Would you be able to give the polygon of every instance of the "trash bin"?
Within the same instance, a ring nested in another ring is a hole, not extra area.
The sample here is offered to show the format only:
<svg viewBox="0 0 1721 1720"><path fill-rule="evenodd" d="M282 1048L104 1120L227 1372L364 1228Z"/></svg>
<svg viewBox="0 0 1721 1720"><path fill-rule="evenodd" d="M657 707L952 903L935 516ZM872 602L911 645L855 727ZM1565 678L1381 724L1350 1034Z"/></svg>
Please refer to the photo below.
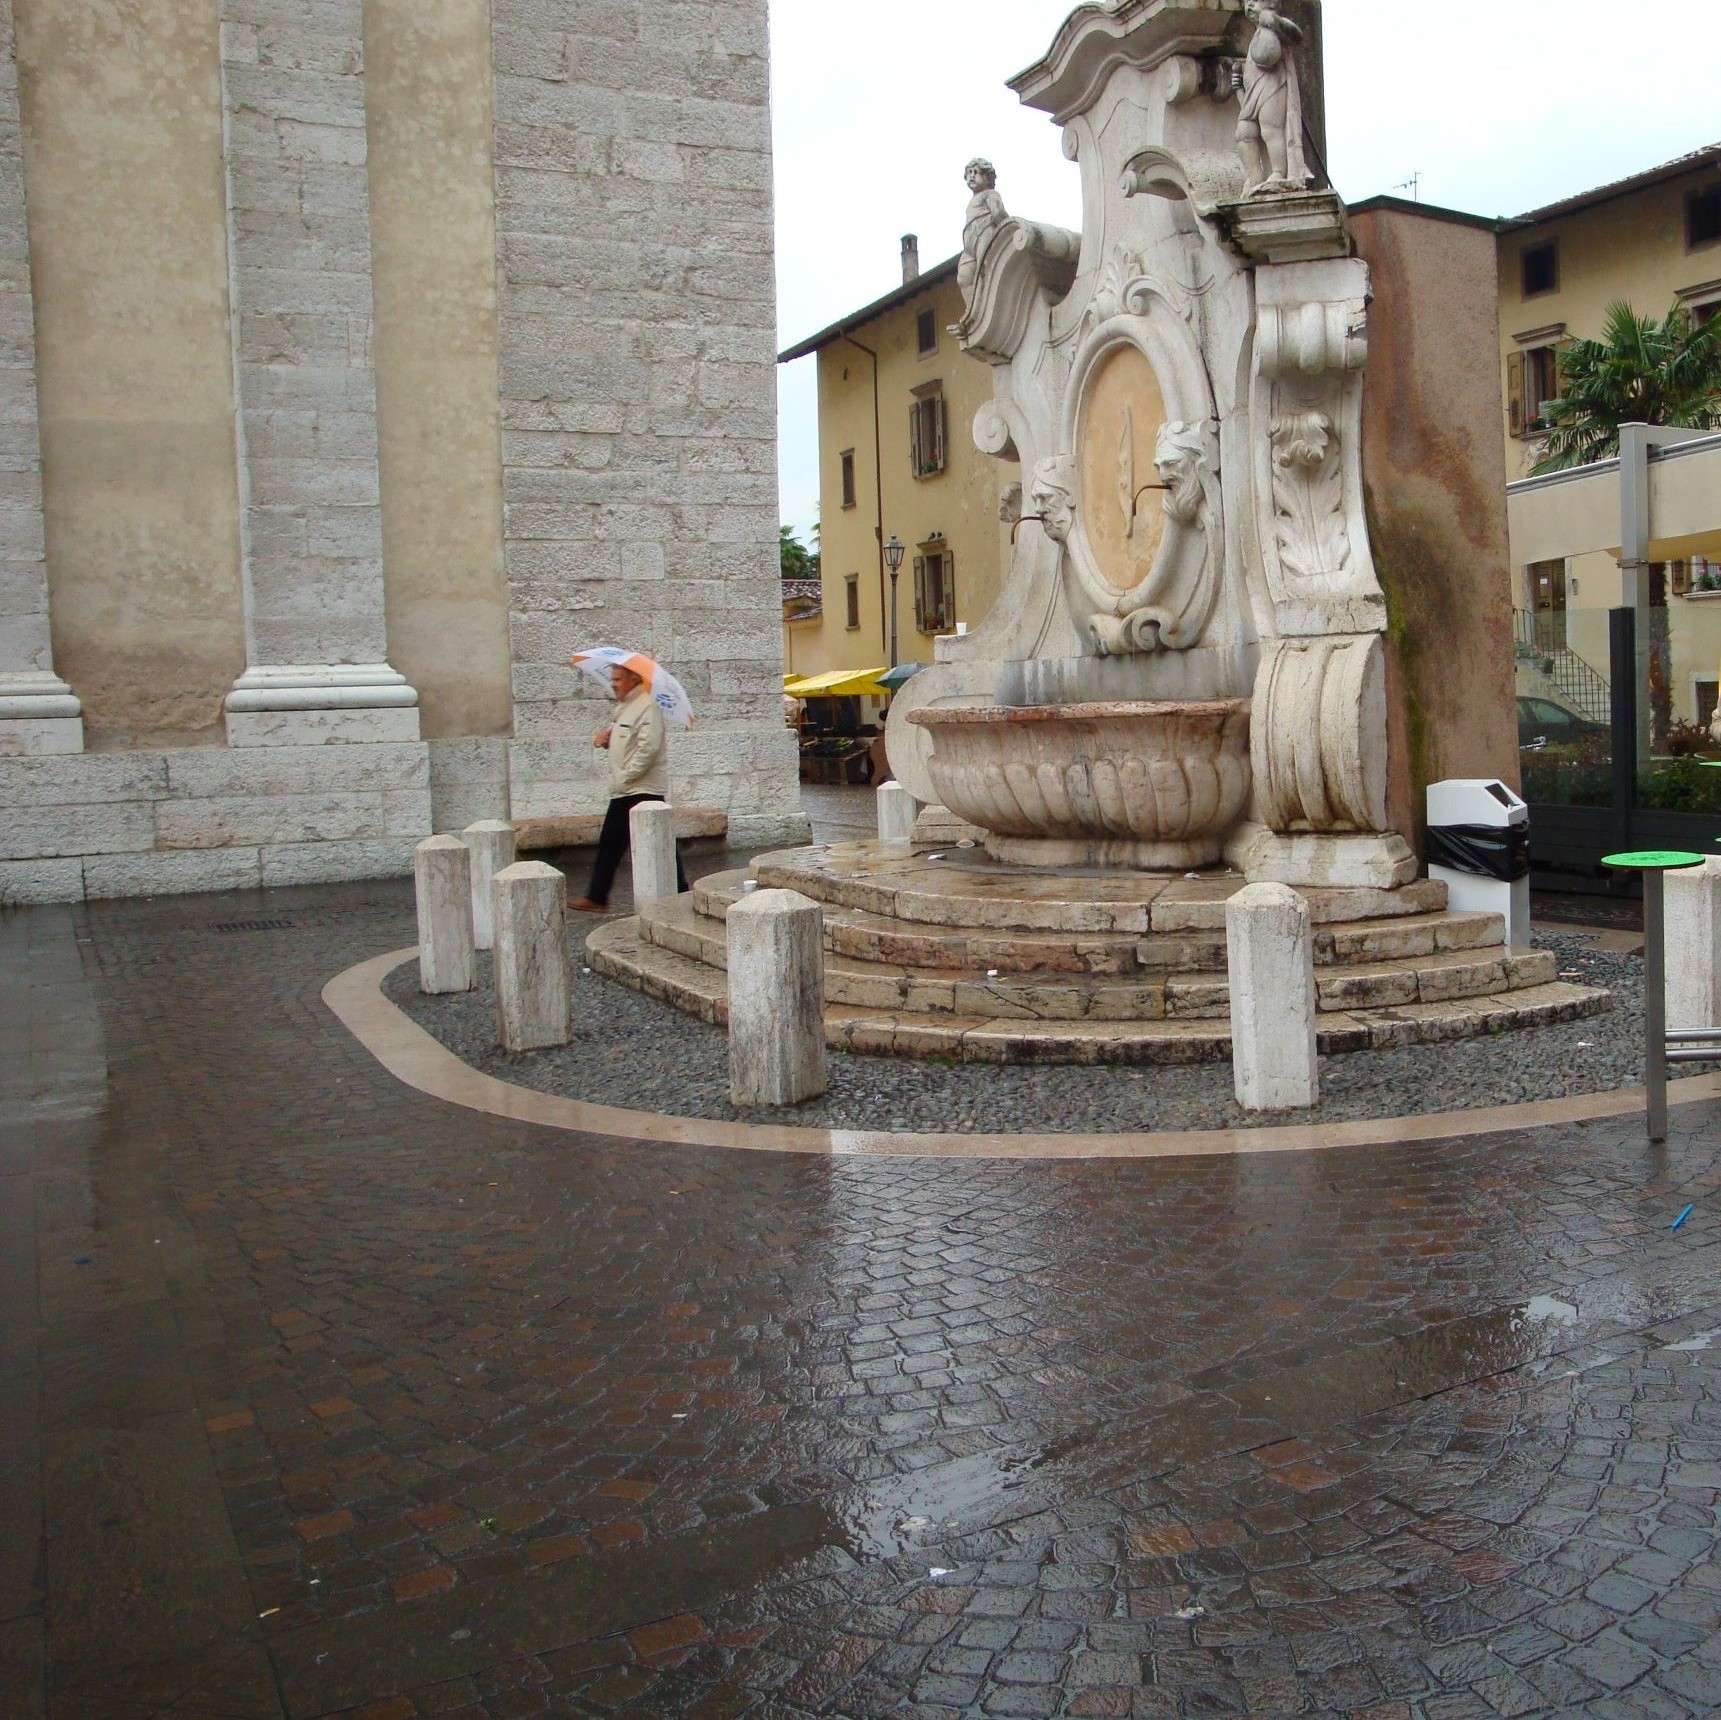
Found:
<svg viewBox="0 0 1721 1720"><path fill-rule="evenodd" d="M1497 779L1454 779L1431 785L1427 791L1427 850L1429 877L1447 884L1450 907L1456 911L1499 913L1505 921L1507 946L1517 951L1530 948L1529 806Z"/></svg>

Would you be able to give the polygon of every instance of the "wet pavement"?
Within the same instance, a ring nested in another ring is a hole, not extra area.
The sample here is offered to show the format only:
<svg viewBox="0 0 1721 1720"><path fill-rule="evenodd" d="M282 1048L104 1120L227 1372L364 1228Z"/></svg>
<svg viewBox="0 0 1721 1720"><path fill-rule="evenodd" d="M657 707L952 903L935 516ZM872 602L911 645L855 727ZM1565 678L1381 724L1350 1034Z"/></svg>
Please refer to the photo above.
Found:
<svg viewBox="0 0 1721 1720"><path fill-rule="evenodd" d="M1378 1720L1705 1715L1721 1704L1721 1312L1718 1107L1685 1108L1660 1154L1631 1121L1478 1141L1225 1159L1067 1163L815 1159L639 1145L553 1132L441 1106L386 1077L319 1002L334 972L412 939L409 891L392 884L16 911L0 916L0 1702L6 1720L139 1720L145 1716L669 1715L699 1717L1355 1715Z"/></svg>

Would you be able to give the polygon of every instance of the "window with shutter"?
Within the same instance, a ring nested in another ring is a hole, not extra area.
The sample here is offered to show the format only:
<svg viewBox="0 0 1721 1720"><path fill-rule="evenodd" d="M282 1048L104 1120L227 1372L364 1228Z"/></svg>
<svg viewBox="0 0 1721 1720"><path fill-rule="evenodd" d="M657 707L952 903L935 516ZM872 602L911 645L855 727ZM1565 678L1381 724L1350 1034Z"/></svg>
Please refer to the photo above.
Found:
<svg viewBox="0 0 1721 1720"><path fill-rule="evenodd" d="M1507 355L1507 392L1510 435L1522 438L1527 432L1526 393L1526 355L1519 350Z"/></svg>
<svg viewBox="0 0 1721 1720"><path fill-rule="evenodd" d="M1524 354L1524 403L1527 427L1531 433L1548 428L1547 404L1558 397L1560 389L1559 349L1551 345L1528 349Z"/></svg>
<svg viewBox="0 0 1721 1720"><path fill-rule="evenodd" d="M955 628L955 586L952 554L946 551L925 553L914 558L915 615L917 630L926 634L949 633Z"/></svg>
<svg viewBox="0 0 1721 1720"><path fill-rule="evenodd" d="M911 475L918 479L937 474L945 469L946 453L946 410L940 384L934 383L916 391L916 398L910 412L910 443Z"/></svg>

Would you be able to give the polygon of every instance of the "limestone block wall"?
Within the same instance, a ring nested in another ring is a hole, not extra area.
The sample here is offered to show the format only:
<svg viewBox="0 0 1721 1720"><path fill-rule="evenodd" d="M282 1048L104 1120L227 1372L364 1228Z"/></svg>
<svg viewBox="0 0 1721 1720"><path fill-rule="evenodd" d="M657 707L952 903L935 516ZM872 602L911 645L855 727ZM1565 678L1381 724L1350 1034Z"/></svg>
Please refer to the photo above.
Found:
<svg viewBox="0 0 1721 1720"><path fill-rule="evenodd" d="M700 724L673 744L675 798L725 808L742 841L803 836L793 738L781 724L774 430L774 323L765 0L569 8L503 0L0 0L0 18L17 24L21 126L12 109L10 35L0 27L0 903L405 874L417 839L483 818L592 810L607 794L606 760L589 743L610 708L565 662L580 644L616 641L654 652L688 683ZM61 730L25 723L23 704L52 695Z"/></svg>
<svg viewBox="0 0 1721 1720"><path fill-rule="evenodd" d="M0 758L0 903L11 904L189 892L403 875L410 871L412 850L431 825L428 757L421 743L386 745L142 750L66 757Z"/></svg>
<svg viewBox="0 0 1721 1720"><path fill-rule="evenodd" d="M361 0L221 0L221 51L232 321L241 464L249 662L253 665L378 664L386 659L374 366Z"/></svg>
<svg viewBox="0 0 1721 1720"><path fill-rule="evenodd" d="M700 717L696 733L674 738L672 773L676 798L730 808L732 828L765 839L794 834L800 824L794 741L781 722L780 597L776 517L773 248L765 0L678 5L670 15L645 7L546 8L537 0L492 0L505 542L514 668L511 791L516 816L597 808L607 792L589 741L608 710L565 660L582 643L624 643L662 658L686 684Z"/></svg>

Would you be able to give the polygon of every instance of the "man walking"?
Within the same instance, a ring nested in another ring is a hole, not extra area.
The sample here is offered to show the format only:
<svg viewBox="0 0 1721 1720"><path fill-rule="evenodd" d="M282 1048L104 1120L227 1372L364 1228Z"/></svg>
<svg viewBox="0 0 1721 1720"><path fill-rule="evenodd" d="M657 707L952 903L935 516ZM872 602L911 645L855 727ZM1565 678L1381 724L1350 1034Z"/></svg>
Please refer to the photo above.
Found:
<svg viewBox="0 0 1721 1720"><path fill-rule="evenodd" d="M611 669L610 680L618 705L613 723L595 737L594 745L609 750L610 797L587 894L569 904L575 911L606 913L610 891L621 860L630 848L629 814L634 807L646 801L665 801L669 790L665 717L639 674L618 664ZM677 887L684 892L689 888L677 854Z"/></svg>

